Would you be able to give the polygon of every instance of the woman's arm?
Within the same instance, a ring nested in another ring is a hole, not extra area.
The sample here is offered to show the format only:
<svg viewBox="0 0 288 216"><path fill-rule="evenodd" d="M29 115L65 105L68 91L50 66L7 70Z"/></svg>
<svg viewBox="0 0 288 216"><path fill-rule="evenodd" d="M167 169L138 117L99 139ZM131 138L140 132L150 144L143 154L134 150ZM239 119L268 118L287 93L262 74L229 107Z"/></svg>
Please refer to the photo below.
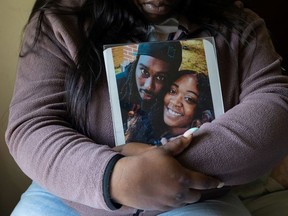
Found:
<svg viewBox="0 0 288 216"><path fill-rule="evenodd" d="M237 47L234 42L230 44L231 54L236 56L236 61L232 62L225 60L225 53L218 49L218 56L221 68L229 68L229 64L231 70L221 71L221 81L226 84L222 90L225 96L224 100L227 109L226 113L211 123L205 124L196 133L190 149L181 155L179 159L185 166L205 173L212 176L216 176L225 182L226 185L242 184L253 180L272 169L288 152L288 137L287 133L288 123L288 77L281 74L280 59L275 52L263 20L256 17L247 27L243 32L239 40L247 45ZM238 99L232 98L234 88L239 90L238 103L229 107ZM235 40L235 35L231 38Z"/></svg>
<svg viewBox="0 0 288 216"><path fill-rule="evenodd" d="M62 198L97 208L104 209L109 209L104 201L102 180L108 164L117 154L107 145L99 144L76 131L71 126L66 112L65 91L65 76L69 73L73 73L70 69L75 62L77 30L69 16L65 16L67 22L63 22L51 14L49 17L45 17L47 25L43 26L45 32L40 34L39 39L33 48L31 48L35 35L36 23L35 19L31 21L26 30L22 51L25 55L19 59L14 95L11 103L9 121L6 134L6 139L10 152L20 167L26 175L54 194ZM111 129L110 137L114 133Z"/></svg>

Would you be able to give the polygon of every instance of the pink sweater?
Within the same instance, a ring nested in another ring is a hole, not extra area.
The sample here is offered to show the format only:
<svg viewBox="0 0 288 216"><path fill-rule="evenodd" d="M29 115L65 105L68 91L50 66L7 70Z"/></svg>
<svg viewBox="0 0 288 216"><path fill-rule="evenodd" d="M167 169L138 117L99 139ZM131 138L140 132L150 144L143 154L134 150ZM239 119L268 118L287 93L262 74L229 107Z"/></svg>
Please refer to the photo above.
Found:
<svg viewBox="0 0 288 216"><path fill-rule="evenodd" d="M50 25L44 28L57 40L62 48L62 53L48 37L42 35L34 51L19 60L18 70L14 94L11 104L9 122L6 134L7 143L11 153L22 170L33 180L54 194L60 197L83 215L132 215L137 210L123 206L120 210L111 211L104 200L103 193L103 175L109 161L116 153L110 148L114 146L113 132L107 84L105 75L101 76L101 81L96 88L89 108L89 129L92 135L92 139L88 138L71 128L67 120L64 84L66 74L71 72L67 66L74 63L77 50L81 43L75 17L54 15L46 15ZM205 124L197 134L190 148L178 158L185 166L219 178L227 185L243 184L254 180L267 172L288 153L288 78L282 75L280 65L281 59L274 49L263 20L247 9L247 21L251 24L239 35L236 31L221 27L222 34L215 35L222 88L226 113L210 124ZM27 28L23 46L23 50L33 43L35 32L35 22L31 21ZM207 31L202 31L195 37L210 36ZM157 213L147 211L144 215L154 215ZM70 0L75 4L79 1ZM247 44L243 45L246 40Z"/></svg>

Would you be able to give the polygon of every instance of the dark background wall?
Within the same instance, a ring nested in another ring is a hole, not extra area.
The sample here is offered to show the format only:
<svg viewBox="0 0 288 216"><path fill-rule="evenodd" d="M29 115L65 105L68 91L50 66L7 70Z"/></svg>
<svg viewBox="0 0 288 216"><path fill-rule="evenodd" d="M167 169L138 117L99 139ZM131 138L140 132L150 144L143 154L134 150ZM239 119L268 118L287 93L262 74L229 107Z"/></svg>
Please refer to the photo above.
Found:
<svg viewBox="0 0 288 216"><path fill-rule="evenodd" d="M288 14L287 7L283 5L285 5L285 0L274 0L270 1L262 0L243 0L245 6L252 9L254 11L264 19L269 30L270 30L271 36L277 52L283 57L283 66L286 70L287 75L288 65L288 20L286 16Z"/></svg>

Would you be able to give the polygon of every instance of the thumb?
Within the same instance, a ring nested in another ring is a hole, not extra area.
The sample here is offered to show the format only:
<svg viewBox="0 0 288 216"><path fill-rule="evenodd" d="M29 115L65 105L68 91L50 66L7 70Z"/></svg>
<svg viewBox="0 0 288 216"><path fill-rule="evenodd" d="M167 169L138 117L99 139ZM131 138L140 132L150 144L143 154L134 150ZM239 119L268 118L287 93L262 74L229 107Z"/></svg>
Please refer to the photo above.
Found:
<svg viewBox="0 0 288 216"><path fill-rule="evenodd" d="M180 136L166 143L165 145L161 146L161 148L163 148L169 154L173 156L176 156L182 152L188 147L192 140L192 135L188 137Z"/></svg>

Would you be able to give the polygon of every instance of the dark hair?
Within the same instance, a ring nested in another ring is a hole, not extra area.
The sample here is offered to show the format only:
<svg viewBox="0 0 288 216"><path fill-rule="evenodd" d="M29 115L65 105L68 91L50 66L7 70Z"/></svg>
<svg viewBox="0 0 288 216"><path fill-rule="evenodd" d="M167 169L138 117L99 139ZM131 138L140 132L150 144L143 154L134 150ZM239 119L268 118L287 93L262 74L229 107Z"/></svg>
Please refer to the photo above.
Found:
<svg viewBox="0 0 288 216"><path fill-rule="evenodd" d="M138 25L146 26L139 15L135 13L135 10L128 0L117 1L113 0L88 0L84 2L82 6L67 7L58 0L36 0L30 16L29 21L36 15L38 20L33 47L36 43L46 24L45 15L51 13L61 15L72 15L77 17L79 28L83 30L80 40L82 44L77 53L76 65L71 65L73 73L69 73L66 78L65 86L67 93L66 98L68 115L72 125L78 130L88 135L87 126L87 108L92 94L92 90L97 87L96 83L104 73L103 54L103 44L127 42L127 40L133 41L144 40L144 34L137 29ZM58 44L53 35L49 35L45 32L49 39L54 40L56 45ZM59 45L60 50L62 49ZM21 55L26 55L22 53Z"/></svg>
<svg viewBox="0 0 288 216"><path fill-rule="evenodd" d="M137 87L135 80L135 71L140 57L141 56L137 55L134 61L130 63L130 64L126 66L125 70L127 70L127 77L125 81L125 83L119 91L120 101L125 101L129 104L131 104L133 100L134 101L140 101L140 97L139 94L135 94L135 92L138 92Z"/></svg>
<svg viewBox="0 0 288 216"><path fill-rule="evenodd" d="M62 0L36 0L30 16L29 21L35 16L39 17L35 36L34 45L36 44L38 39L42 32L43 26L46 25L45 14L52 13L62 15L73 15L77 17L79 28L83 30L80 40L84 42L78 51L76 64L72 68L74 72L67 76L66 85L67 95L66 99L67 105L67 111L73 126L80 131L88 135L86 129L87 125L87 109L92 93L92 89L97 87L97 82L100 76L104 74L103 53L103 44L119 43L130 41L146 41L146 36L142 31L146 29L147 25L145 20L135 7L131 0L83 0L83 5L79 6L68 7L60 2ZM211 31L212 27L206 24L207 20L218 20L222 22L226 21L227 24L231 23L227 17L226 11L233 6L234 0L184 0L181 3L181 13L185 15L189 20L197 23ZM56 45L56 39L54 39Z"/></svg>

